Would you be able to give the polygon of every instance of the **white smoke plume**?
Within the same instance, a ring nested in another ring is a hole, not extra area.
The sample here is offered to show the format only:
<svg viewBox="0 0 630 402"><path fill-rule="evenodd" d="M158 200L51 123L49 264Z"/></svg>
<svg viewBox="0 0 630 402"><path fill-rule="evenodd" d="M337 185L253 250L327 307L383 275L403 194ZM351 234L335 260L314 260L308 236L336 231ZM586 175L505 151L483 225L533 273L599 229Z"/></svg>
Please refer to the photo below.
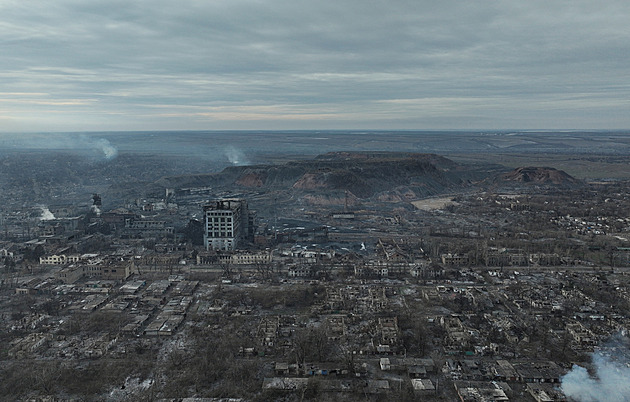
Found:
<svg viewBox="0 0 630 402"><path fill-rule="evenodd" d="M228 146L224 152L229 162L236 166L245 165L249 165L250 163L243 152L232 146Z"/></svg>
<svg viewBox="0 0 630 402"><path fill-rule="evenodd" d="M107 139L102 138L96 141L96 145L103 153L105 158L108 160L114 159L118 154L118 150L113 146L111 144Z"/></svg>
<svg viewBox="0 0 630 402"><path fill-rule="evenodd" d="M40 207L41 213L40 220L51 220L55 219L55 218L54 214L50 211L48 207L44 205L38 205L39 209Z"/></svg>
<svg viewBox="0 0 630 402"><path fill-rule="evenodd" d="M630 367L627 361L627 356L623 357L624 353L615 353L615 359L606 356L600 351L593 354L592 361L594 368L594 376L590 375L586 368L576 365L572 367L571 371L561 378L561 389L566 396L580 402L598 402L621 401L630 401ZM620 345L613 348L618 352L620 348L627 353L627 345ZM627 344L627 337L624 342Z"/></svg>
<svg viewBox="0 0 630 402"><path fill-rule="evenodd" d="M55 133L36 133L32 134L8 135L3 138L0 147L5 147L9 149L17 149L60 150L71 151L90 156L110 160L115 158L118 154L117 148L111 144L109 140L89 134Z"/></svg>

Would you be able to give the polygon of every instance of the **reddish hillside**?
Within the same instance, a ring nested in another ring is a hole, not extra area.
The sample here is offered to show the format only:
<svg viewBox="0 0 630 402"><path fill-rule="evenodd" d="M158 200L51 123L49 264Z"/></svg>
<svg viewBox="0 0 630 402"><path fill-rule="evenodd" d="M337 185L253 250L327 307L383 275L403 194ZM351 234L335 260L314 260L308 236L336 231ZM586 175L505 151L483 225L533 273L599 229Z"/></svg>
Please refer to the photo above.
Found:
<svg viewBox="0 0 630 402"><path fill-rule="evenodd" d="M501 180L506 181L544 185L576 185L581 184L581 182L563 171L548 167L520 167L512 171L499 176Z"/></svg>
<svg viewBox="0 0 630 402"><path fill-rule="evenodd" d="M381 198L401 200L414 199L460 188L465 188L496 174L496 168L481 166L462 166L444 157L431 154L375 152L370 153L336 152L322 155L310 160L299 160L280 165L231 166L219 173L169 177L162 178L155 184L168 188L210 187L219 188L259 188L263 190L290 190L295 192L346 198L346 193L353 197L365 199L376 196Z"/></svg>

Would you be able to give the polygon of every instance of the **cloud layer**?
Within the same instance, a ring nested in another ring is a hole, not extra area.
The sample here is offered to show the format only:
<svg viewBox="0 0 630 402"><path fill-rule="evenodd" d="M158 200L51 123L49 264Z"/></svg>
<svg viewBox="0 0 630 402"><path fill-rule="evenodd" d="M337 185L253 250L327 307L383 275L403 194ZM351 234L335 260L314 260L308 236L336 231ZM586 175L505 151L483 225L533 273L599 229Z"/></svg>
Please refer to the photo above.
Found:
<svg viewBox="0 0 630 402"><path fill-rule="evenodd" d="M630 4L626 1L482 1L478 2L444 1L290 1L286 0L170 1L65 0L28 2L9 0L0 3L0 131L129 130L180 129L290 129L363 128L403 129L460 128L630 128Z"/></svg>

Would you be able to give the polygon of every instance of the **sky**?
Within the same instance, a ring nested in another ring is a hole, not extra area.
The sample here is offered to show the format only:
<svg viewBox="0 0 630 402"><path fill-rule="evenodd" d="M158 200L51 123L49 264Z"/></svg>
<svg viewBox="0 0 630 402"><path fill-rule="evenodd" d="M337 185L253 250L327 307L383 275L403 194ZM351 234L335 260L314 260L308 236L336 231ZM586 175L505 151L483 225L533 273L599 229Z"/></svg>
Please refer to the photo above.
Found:
<svg viewBox="0 0 630 402"><path fill-rule="evenodd" d="M0 0L0 132L157 130L426 129L630 129L630 2L626 0L511 1L411 0L314 0L150 0Z"/></svg>

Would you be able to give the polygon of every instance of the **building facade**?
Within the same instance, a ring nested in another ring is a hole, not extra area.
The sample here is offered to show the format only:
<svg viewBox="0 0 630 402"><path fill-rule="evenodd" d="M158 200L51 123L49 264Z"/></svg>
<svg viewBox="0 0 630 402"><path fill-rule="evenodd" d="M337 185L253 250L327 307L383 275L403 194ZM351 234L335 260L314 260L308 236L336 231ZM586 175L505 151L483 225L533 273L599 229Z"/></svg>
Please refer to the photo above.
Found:
<svg viewBox="0 0 630 402"><path fill-rule="evenodd" d="M239 199L225 199L223 200L218 200L208 205L204 206L204 244L207 250L215 250L232 251L236 249L241 241L248 236L249 230L249 213L246 201Z"/></svg>

